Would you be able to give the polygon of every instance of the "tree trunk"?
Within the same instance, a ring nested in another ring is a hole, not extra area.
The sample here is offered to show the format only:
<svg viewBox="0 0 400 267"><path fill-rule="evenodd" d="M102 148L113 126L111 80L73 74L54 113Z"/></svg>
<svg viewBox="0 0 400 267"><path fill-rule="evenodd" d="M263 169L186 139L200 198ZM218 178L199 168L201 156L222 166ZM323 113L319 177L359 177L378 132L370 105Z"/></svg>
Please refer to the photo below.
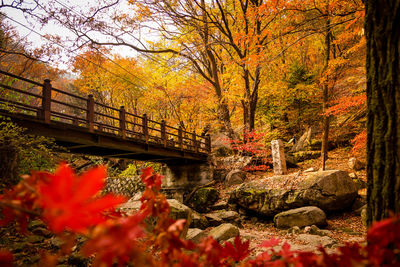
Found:
<svg viewBox="0 0 400 267"><path fill-rule="evenodd" d="M210 77L213 81L213 86L217 97L219 102L217 109L217 116L220 121L223 125L225 131L230 139L236 139L236 136L232 127L230 117L229 107L227 103L223 98L223 91L221 87L219 76L219 68L217 63L216 58L213 53L212 49L210 49L209 40L209 32L208 19L207 15L205 11L206 9L205 0L201 0L202 14L202 19L203 23L201 35L204 43L204 55L207 59L208 63L208 70Z"/></svg>
<svg viewBox="0 0 400 267"><path fill-rule="evenodd" d="M400 32L398 28L400 24L400 0L367 0L366 5L366 20L365 24L367 43L367 160L367 224L370 225L374 222L390 216L390 212L399 213L400 209L400 77Z"/></svg>
<svg viewBox="0 0 400 267"><path fill-rule="evenodd" d="M325 164L328 157L328 152L329 130L329 122L330 124L329 116L323 114L323 122L322 126L323 132L321 149L322 161L322 170L325 170ZM326 28L327 28L325 36L325 54L324 73L327 69L330 61L331 43L330 23L329 14L329 10L327 10L327 15L328 17L326 23ZM323 86L323 104L322 111L325 112L328 106L329 96L328 76L324 78L326 78L325 84Z"/></svg>
<svg viewBox="0 0 400 267"><path fill-rule="evenodd" d="M218 116L219 120L223 123L224 129L230 139L235 139L237 138L235 133L232 127L230 116L229 108L227 104L225 101L221 101L223 102L219 104L218 109Z"/></svg>

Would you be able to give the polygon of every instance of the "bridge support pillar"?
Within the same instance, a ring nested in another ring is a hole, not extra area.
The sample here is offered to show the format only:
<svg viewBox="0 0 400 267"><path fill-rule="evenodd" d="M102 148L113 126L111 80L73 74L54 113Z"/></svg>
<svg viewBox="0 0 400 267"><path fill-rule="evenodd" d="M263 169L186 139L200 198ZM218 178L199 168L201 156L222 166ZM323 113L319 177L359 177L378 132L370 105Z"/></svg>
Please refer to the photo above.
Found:
<svg viewBox="0 0 400 267"><path fill-rule="evenodd" d="M201 163L197 164L173 165L171 164L167 165L163 165L161 172L162 175L164 175L163 184L162 186L165 188L181 188L188 189L193 186L205 184L211 181L213 176L213 171L210 165L206 163Z"/></svg>

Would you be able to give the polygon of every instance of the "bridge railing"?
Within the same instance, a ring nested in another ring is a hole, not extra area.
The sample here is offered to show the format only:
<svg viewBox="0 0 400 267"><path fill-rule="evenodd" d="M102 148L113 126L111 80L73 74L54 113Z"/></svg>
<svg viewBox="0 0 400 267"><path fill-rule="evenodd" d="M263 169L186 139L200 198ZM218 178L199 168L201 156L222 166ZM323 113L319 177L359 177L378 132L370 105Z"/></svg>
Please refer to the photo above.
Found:
<svg viewBox="0 0 400 267"><path fill-rule="evenodd" d="M148 144L158 145L167 148L171 148L198 153L209 153L211 149L210 135L201 136L193 132L184 131L181 126L175 127L168 125L164 120L160 121L151 120L146 114L142 116L127 112L124 106L117 108L106 105L95 101L93 95L88 95L88 97L84 97L52 87L50 80L46 79L41 83L28 79L0 70L0 109L4 110L10 113L17 113L34 117L46 123L58 122L84 128L90 132L100 132L110 134L123 139L139 140Z"/></svg>

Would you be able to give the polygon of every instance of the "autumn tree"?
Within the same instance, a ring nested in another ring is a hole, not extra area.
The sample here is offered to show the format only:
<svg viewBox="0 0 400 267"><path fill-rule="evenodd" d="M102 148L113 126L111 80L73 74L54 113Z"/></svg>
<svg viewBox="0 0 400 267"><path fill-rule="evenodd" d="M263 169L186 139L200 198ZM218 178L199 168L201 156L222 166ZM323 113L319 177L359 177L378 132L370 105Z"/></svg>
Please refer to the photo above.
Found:
<svg viewBox="0 0 400 267"><path fill-rule="evenodd" d="M326 113L333 98L334 89L338 88L337 83L343 73L346 66L343 62L347 62L353 60L349 56L351 49L359 43L358 31L352 30L353 36L344 38L344 42L340 40L342 33L358 23L363 18L362 1L320 0L322 1L294 1L289 3L288 10L292 11L293 17L289 26L288 34L299 34L300 39L315 35L322 36L321 40L323 52L323 62L319 72L318 83L321 89L323 118L322 123L322 146L321 150L322 158L322 168L325 169L325 164L327 157L327 151L331 116Z"/></svg>
<svg viewBox="0 0 400 267"><path fill-rule="evenodd" d="M369 0L366 4L366 19L365 24L367 43L367 116L368 120L367 125L368 130L367 139L367 173L368 185L367 200L368 204L367 215L367 221L368 225L389 216L390 212L399 213L400 209L400 74L400 33L397 28L400 23L400 0L375 1Z"/></svg>

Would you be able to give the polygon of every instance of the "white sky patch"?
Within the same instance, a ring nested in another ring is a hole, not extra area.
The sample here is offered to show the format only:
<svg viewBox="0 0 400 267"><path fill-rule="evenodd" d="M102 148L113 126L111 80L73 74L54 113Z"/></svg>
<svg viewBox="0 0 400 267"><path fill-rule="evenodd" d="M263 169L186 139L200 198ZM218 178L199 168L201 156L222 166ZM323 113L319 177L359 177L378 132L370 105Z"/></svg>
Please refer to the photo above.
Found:
<svg viewBox="0 0 400 267"><path fill-rule="evenodd" d="M40 23L30 15L25 13L20 10L15 8L3 7L0 10L6 17L3 16L4 21L15 27L20 37L26 37L29 42L32 49L40 48L46 45L55 46L61 50L60 58L54 65L62 69L67 70L71 68L70 61L74 57L81 52L78 50L74 50L71 45L64 41L50 41L46 39L46 35L58 35L63 39L75 39L75 34L65 27L56 22L52 21L44 25ZM77 16L89 16L89 8L98 1L79 0L44 0L39 3L44 6L48 5L51 3L58 7L68 9ZM137 57L138 53L132 48L121 46L116 47L109 47L113 53L118 54L124 57ZM130 33L130 34L138 37L145 42L149 40L155 41L159 37L155 34L146 34ZM122 1L117 8L123 12L127 13L133 6L129 6L127 1ZM46 16L45 12L39 8L33 11L42 16ZM104 42L104 36L94 33L93 36L99 40ZM23 7L33 7L33 4L26 3ZM13 0L7 0L5 4L11 4ZM127 42L136 42L133 40L127 40ZM108 23L112 23L111 19Z"/></svg>

